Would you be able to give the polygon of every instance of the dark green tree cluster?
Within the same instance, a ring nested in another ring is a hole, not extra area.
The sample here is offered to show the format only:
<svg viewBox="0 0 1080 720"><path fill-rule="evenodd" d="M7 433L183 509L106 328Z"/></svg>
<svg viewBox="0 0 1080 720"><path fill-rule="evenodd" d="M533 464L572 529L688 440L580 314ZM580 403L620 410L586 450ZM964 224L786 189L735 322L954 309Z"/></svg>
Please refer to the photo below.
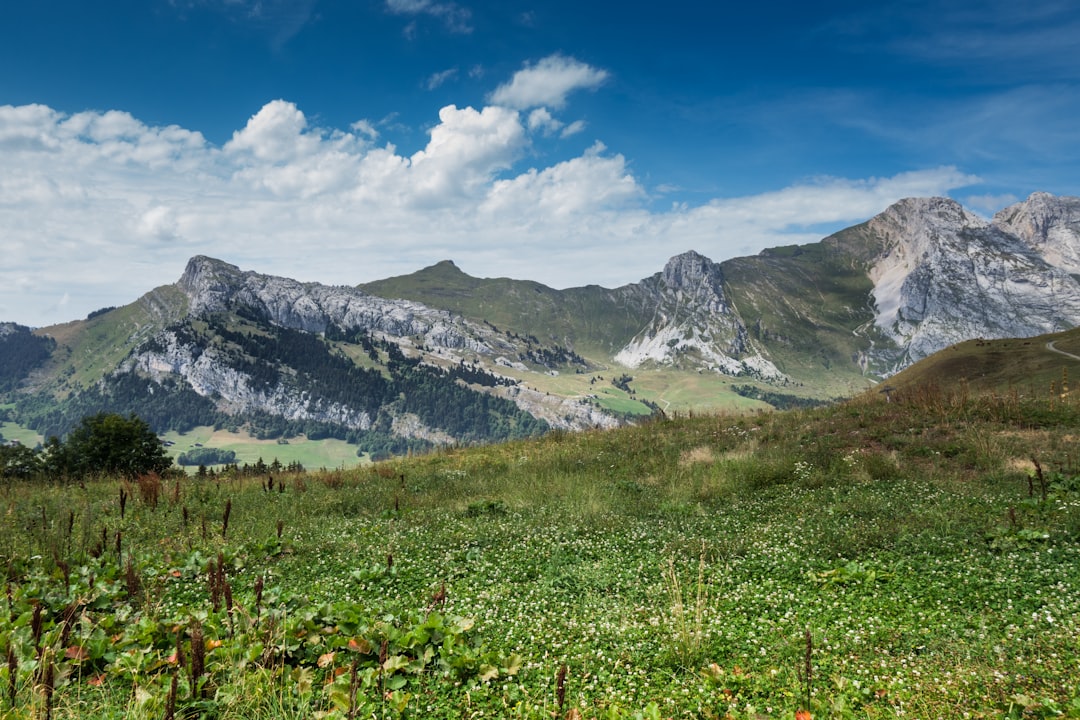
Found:
<svg viewBox="0 0 1080 720"><path fill-rule="evenodd" d="M108 313L116 309L116 306L108 306L92 311L87 315L86 320L90 320L94 318Z"/></svg>
<svg viewBox="0 0 1080 720"><path fill-rule="evenodd" d="M62 441L55 436L50 437L42 449L32 449L22 446L7 445L0 449L0 476L7 478L24 478L42 475L55 479L69 479L80 480L96 476L108 476L130 478L149 473L163 473L173 465L163 444L145 421L134 415L126 417L112 413L100 413L95 415L84 417L77 427Z"/></svg>
<svg viewBox="0 0 1080 720"><path fill-rule="evenodd" d="M731 389L737 394L741 396L765 402L779 410L798 409L806 409L828 405L834 401L803 397L767 390L751 385L733 385Z"/></svg>
<svg viewBox="0 0 1080 720"><path fill-rule="evenodd" d="M180 454L177 458L177 464L184 466L217 465L230 464L236 462L236 455L235 451L218 448L212 448L203 447L192 449Z"/></svg>
<svg viewBox="0 0 1080 720"><path fill-rule="evenodd" d="M224 420L225 416L217 410L212 400L198 394L179 378L165 376L158 382L134 372L128 372L108 376L99 383L60 402L50 395L25 396L17 401L16 410L20 423L47 437L53 435L62 437L70 433L82 417L99 413L136 414L142 418L157 432L177 431L184 432L201 425L213 425Z"/></svg>
<svg viewBox="0 0 1080 720"><path fill-rule="evenodd" d="M458 365L451 368L446 372L448 378L461 380L466 383L479 385L487 387L513 386L519 381L489 372L475 364L469 364L462 360Z"/></svg>
<svg viewBox="0 0 1080 720"><path fill-rule="evenodd" d="M196 477L235 476L250 477L267 476L276 473L296 474L307 472L303 464L295 460L283 465L276 457L269 465L261 457L254 463L245 463L241 466L236 463L227 464L217 470L200 465ZM271 486L263 486L268 489Z"/></svg>
<svg viewBox="0 0 1080 720"><path fill-rule="evenodd" d="M441 370L422 365L419 360L406 358L396 346L388 343L385 348L389 356L388 368L393 379L393 388L399 394L394 403L399 410L417 415L426 426L445 431L463 443L488 442L537 436L549 430L547 423L521 410L510 400L472 390L455 382L449 382Z"/></svg>
<svg viewBox="0 0 1080 720"><path fill-rule="evenodd" d="M385 377L377 370L360 367L318 335L276 326L257 328L246 331L229 329L221 319L214 319L208 327L212 332L226 341L231 351L229 361L237 370L249 374L257 385L268 387L284 381L311 395L375 415L389 393L389 386ZM289 368L283 375L282 368Z"/></svg>
<svg viewBox="0 0 1080 720"><path fill-rule="evenodd" d="M406 455L410 453L424 453L430 450L433 446L431 442L416 438L406 438L377 430L373 430L363 434L358 443L358 455L368 454L371 460L376 461L386 460L392 457Z"/></svg>
<svg viewBox="0 0 1080 720"><path fill-rule="evenodd" d="M6 444L0 444L0 478L28 479L40 475L44 467L41 458L36 450L17 443Z"/></svg>
<svg viewBox="0 0 1080 720"><path fill-rule="evenodd" d="M34 335L28 327L9 323L0 323L0 393L5 393L16 388L19 382L33 370L47 360L55 347L55 342L52 338Z"/></svg>
<svg viewBox="0 0 1080 720"><path fill-rule="evenodd" d="M572 364L587 367L587 363L577 354L559 346L531 348L519 356L522 361L529 362L552 369Z"/></svg>

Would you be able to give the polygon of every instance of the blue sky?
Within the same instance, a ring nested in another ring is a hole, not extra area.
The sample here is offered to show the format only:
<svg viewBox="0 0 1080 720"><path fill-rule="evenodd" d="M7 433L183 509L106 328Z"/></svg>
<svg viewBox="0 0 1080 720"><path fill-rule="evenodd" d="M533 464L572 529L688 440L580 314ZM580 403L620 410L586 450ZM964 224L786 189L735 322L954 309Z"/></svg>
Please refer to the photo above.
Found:
<svg viewBox="0 0 1080 720"><path fill-rule="evenodd" d="M612 287L650 276L671 256L692 248L718 261L780 244L814 241L833 230L862 221L906 195L950 195L985 216L1038 190L1080 196L1080 9L1072 2L955 1L775 3L508 2L428 0L40 0L0 5L0 239L0 318L37 326L78 318L99 307L127 303L154 286L176 281L190 255L209 254L257 271L347 285L414 270L448 257L473 276L530 278L558 287L595 283Z"/></svg>

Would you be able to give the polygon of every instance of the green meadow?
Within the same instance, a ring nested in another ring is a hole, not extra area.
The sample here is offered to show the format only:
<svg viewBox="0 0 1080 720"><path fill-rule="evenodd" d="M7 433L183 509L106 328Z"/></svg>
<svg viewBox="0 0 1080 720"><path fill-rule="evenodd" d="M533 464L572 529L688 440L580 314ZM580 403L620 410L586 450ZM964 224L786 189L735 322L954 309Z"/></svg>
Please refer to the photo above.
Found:
<svg viewBox="0 0 1080 720"><path fill-rule="evenodd" d="M200 447L235 451L237 465L255 465L261 458L267 466L277 459L283 466L298 461L305 469L337 469L356 466L364 461L357 454L357 446L341 440L329 439L311 441L302 436L286 440L259 440L246 433L217 430L209 426L199 426L186 433L169 432L162 435L161 439L167 443L170 455L175 459L181 454ZM196 468L188 468L191 473Z"/></svg>
<svg viewBox="0 0 1080 720"><path fill-rule="evenodd" d="M534 441L445 450L426 456L294 475L255 476L104 478L79 485L47 480L4 484L0 555L8 576L0 634L0 714L12 718L737 718L1080 718L1080 472L1075 465L1080 406L1068 397L975 396L915 388L810 411L672 417L612 431L555 432ZM261 457L285 460L273 445Z"/></svg>

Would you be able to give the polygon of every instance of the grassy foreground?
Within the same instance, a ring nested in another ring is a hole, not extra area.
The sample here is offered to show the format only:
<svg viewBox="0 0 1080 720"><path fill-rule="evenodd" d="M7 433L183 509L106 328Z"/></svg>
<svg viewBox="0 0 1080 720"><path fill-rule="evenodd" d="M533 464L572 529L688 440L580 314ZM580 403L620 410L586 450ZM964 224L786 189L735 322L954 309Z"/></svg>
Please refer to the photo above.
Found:
<svg viewBox="0 0 1080 720"><path fill-rule="evenodd" d="M144 478L135 484L106 480L75 486L10 484L2 489L0 554L8 575L0 629L0 715L15 718L479 718L793 718L1080 717L1080 472L1074 465L1080 406L1060 399L970 398L939 392L905 392L815 411L670 419L619 431L571 434L301 476L208 481Z"/></svg>

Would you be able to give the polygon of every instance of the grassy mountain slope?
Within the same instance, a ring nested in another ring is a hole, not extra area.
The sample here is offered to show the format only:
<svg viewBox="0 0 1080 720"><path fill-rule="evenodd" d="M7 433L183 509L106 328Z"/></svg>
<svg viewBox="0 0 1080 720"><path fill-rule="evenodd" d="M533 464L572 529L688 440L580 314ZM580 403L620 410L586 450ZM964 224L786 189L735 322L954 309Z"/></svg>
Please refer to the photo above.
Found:
<svg viewBox="0 0 1080 720"><path fill-rule="evenodd" d="M164 286L147 293L135 302L83 320L37 329L36 334L52 337L58 344L51 358L38 373L38 387L64 398L73 391L88 388L114 370L134 347L184 315L187 308L187 298L176 286Z"/></svg>
<svg viewBox="0 0 1080 720"><path fill-rule="evenodd" d="M535 282L504 278L484 279L469 276L450 261L444 261L413 273L359 285L362 290L381 297L408 299L461 314L478 322L487 322L522 335L533 335L543 342L570 345L581 355L594 359L611 355L640 330L646 319L634 311L619 306L613 291L596 286L557 290Z"/></svg>
<svg viewBox="0 0 1080 720"><path fill-rule="evenodd" d="M818 243L769 249L756 256L732 259L722 263L729 292L752 336L768 349L770 357L785 374L817 388L819 393L850 394L852 387L862 387L867 382L859 366L860 354L869 339L879 343L887 343L872 325L873 310L870 304L871 282L862 256L870 256L862 227L849 230Z"/></svg>
<svg viewBox="0 0 1080 720"><path fill-rule="evenodd" d="M1004 395L1015 392L1027 395L1048 397L1053 389L1055 394L1063 393L1063 384L1073 388L1080 379L1080 328L1065 332L1020 339L988 340L976 339L954 345L916 363L888 380L888 385L901 389L922 386L953 388L963 385L973 392Z"/></svg>
<svg viewBox="0 0 1080 720"><path fill-rule="evenodd" d="M818 243L769 249L756 256L732 259L721 263L726 291L755 342L796 384L783 391L820 397L847 395L865 386L863 351L871 341L883 348L890 343L874 328L867 265L882 243L862 226L848 229ZM610 363L611 356L650 322L654 308L630 286L613 290L592 286L558 291L530 281L472 278L448 261L417 272L359 286L372 294L410 299L445 308L507 328L568 344L598 364Z"/></svg>

